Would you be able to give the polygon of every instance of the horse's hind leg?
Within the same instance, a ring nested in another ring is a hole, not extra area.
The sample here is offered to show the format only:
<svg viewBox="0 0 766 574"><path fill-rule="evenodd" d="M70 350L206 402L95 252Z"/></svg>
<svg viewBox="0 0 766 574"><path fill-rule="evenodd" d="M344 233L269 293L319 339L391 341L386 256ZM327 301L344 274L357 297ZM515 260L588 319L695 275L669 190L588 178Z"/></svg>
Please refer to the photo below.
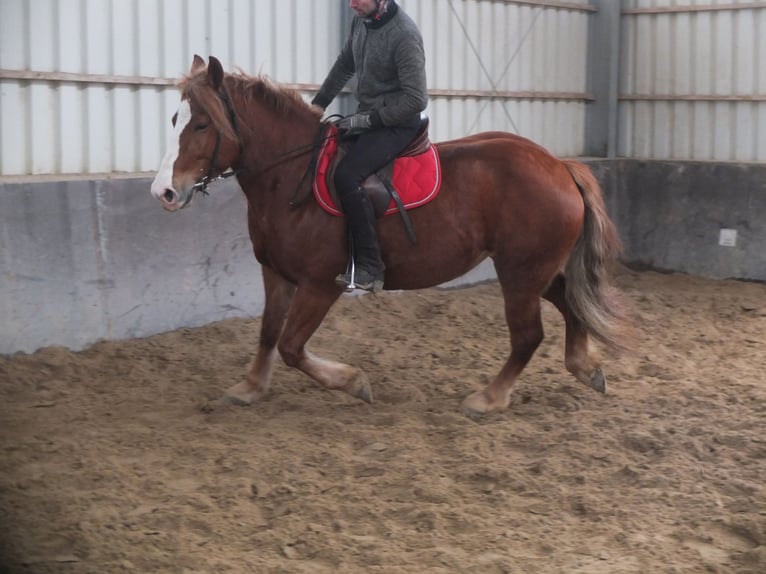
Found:
<svg viewBox="0 0 766 574"><path fill-rule="evenodd" d="M258 350L247 376L246 380L228 389L222 399L224 403L246 406L257 400L267 393L270 385L277 344L284 326L291 300L296 287L263 265L262 270L265 292L265 306L262 320Z"/></svg>
<svg viewBox="0 0 766 574"><path fill-rule="evenodd" d="M581 323L572 313L566 300L566 281L563 275L558 275L551 284L543 297L553 303L563 316L565 321L565 366L580 382L602 393L606 393L606 380L601 369L596 361L591 357L589 352L588 335Z"/></svg>
<svg viewBox="0 0 766 574"><path fill-rule="evenodd" d="M519 292L513 289L509 282L504 282L498 269L505 301L505 314L510 333L511 345L511 354L501 371L492 382L483 389L470 395L463 401L462 408L469 417L506 409L510 402L510 391L515 380L529 361L543 338L539 291L529 291Z"/></svg>
<svg viewBox="0 0 766 574"><path fill-rule="evenodd" d="M284 330L279 340L278 349L285 363L289 366L299 369L328 389L344 391L367 402L372 402L372 393L364 373L359 369L346 364L317 357L305 349L305 344L321 323L330 308L340 295L341 290L324 291L307 287L298 287L291 305Z"/></svg>

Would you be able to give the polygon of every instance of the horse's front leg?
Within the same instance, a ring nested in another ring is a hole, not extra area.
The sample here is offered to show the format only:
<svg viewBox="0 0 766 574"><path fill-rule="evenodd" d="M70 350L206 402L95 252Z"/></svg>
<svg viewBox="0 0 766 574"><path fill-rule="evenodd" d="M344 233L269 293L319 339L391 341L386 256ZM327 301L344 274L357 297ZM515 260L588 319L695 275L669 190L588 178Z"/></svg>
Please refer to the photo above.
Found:
<svg viewBox="0 0 766 574"><path fill-rule="evenodd" d="M258 350L247 376L246 380L228 389L222 399L224 403L235 404L244 406L249 405L267 393L270 385L277 345L286 320L289 307L296 287L288 282L264 265L262 270L265 292L265 305L262 321Z"/></svg>
<svg viewBox="0 0 766 574"><path fill-rule="evenodd" d="M305 344L321 323L329 310L340 295L340 289L328 291L313 288L309 286L300 286L296 292L291 304L286 324L278 345L279 352L287 365L300 370L330 390L341 390L355 397L372 403L372 392L363 372L359 369L343 363L317 357L305 349Z"/></svg>

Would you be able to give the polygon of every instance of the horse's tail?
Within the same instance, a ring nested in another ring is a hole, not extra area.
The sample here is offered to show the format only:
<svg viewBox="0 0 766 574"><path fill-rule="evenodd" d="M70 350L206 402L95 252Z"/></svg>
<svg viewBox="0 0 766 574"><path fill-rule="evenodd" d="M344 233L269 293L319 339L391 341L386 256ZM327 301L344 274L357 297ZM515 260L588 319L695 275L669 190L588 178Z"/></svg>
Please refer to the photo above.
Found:
<svg viewBox="0 0 766 574"><path fill-rule="evenodd" d="M600 187L589 167L575 160L562 160L580 191L584 201L585 209L583 229L565 267L566 289L566 300L571 311L580 321L588 334L599 340L613 350L627 350L626 333L627 324L625 308L616 291L609 283L609 269L615 262L622 249L622 245L615 226L608 215Z"/></svg>

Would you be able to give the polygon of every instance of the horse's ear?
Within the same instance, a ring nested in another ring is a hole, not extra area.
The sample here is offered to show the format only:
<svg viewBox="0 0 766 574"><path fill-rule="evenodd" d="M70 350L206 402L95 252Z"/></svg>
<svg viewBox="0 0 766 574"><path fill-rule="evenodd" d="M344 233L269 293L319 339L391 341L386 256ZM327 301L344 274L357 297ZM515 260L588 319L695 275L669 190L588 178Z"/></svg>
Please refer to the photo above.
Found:
<svg viewBox="0 0 766 574"><path fill-rule="evenodd" d="M193 74L201 69L205 67L205 63L202 57L196 54L195 53L191 67L190 74Z"/></svg>
<svg viewBox="0 0 766 574"><path fill-rule="evenodd" d="M208 63L208 77L211 85L215 90L219 90L222 84L224 76L223 68L220 62L217 58L210 56Z"/></svg>

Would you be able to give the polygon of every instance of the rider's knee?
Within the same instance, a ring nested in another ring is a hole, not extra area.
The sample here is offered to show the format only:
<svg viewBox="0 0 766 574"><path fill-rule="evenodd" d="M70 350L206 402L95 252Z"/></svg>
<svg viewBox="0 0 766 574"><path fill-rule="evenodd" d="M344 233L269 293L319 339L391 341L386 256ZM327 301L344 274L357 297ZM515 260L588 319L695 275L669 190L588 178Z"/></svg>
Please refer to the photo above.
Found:
<svg viewBox="0 0 766 574"><path fill-rule="evenodd" d="M361 179L352 167L345 167L342 162L337 168L334 177L334 183L338 193L342 196L346 194L355 193L359 188L361 184Z"/></svg>

